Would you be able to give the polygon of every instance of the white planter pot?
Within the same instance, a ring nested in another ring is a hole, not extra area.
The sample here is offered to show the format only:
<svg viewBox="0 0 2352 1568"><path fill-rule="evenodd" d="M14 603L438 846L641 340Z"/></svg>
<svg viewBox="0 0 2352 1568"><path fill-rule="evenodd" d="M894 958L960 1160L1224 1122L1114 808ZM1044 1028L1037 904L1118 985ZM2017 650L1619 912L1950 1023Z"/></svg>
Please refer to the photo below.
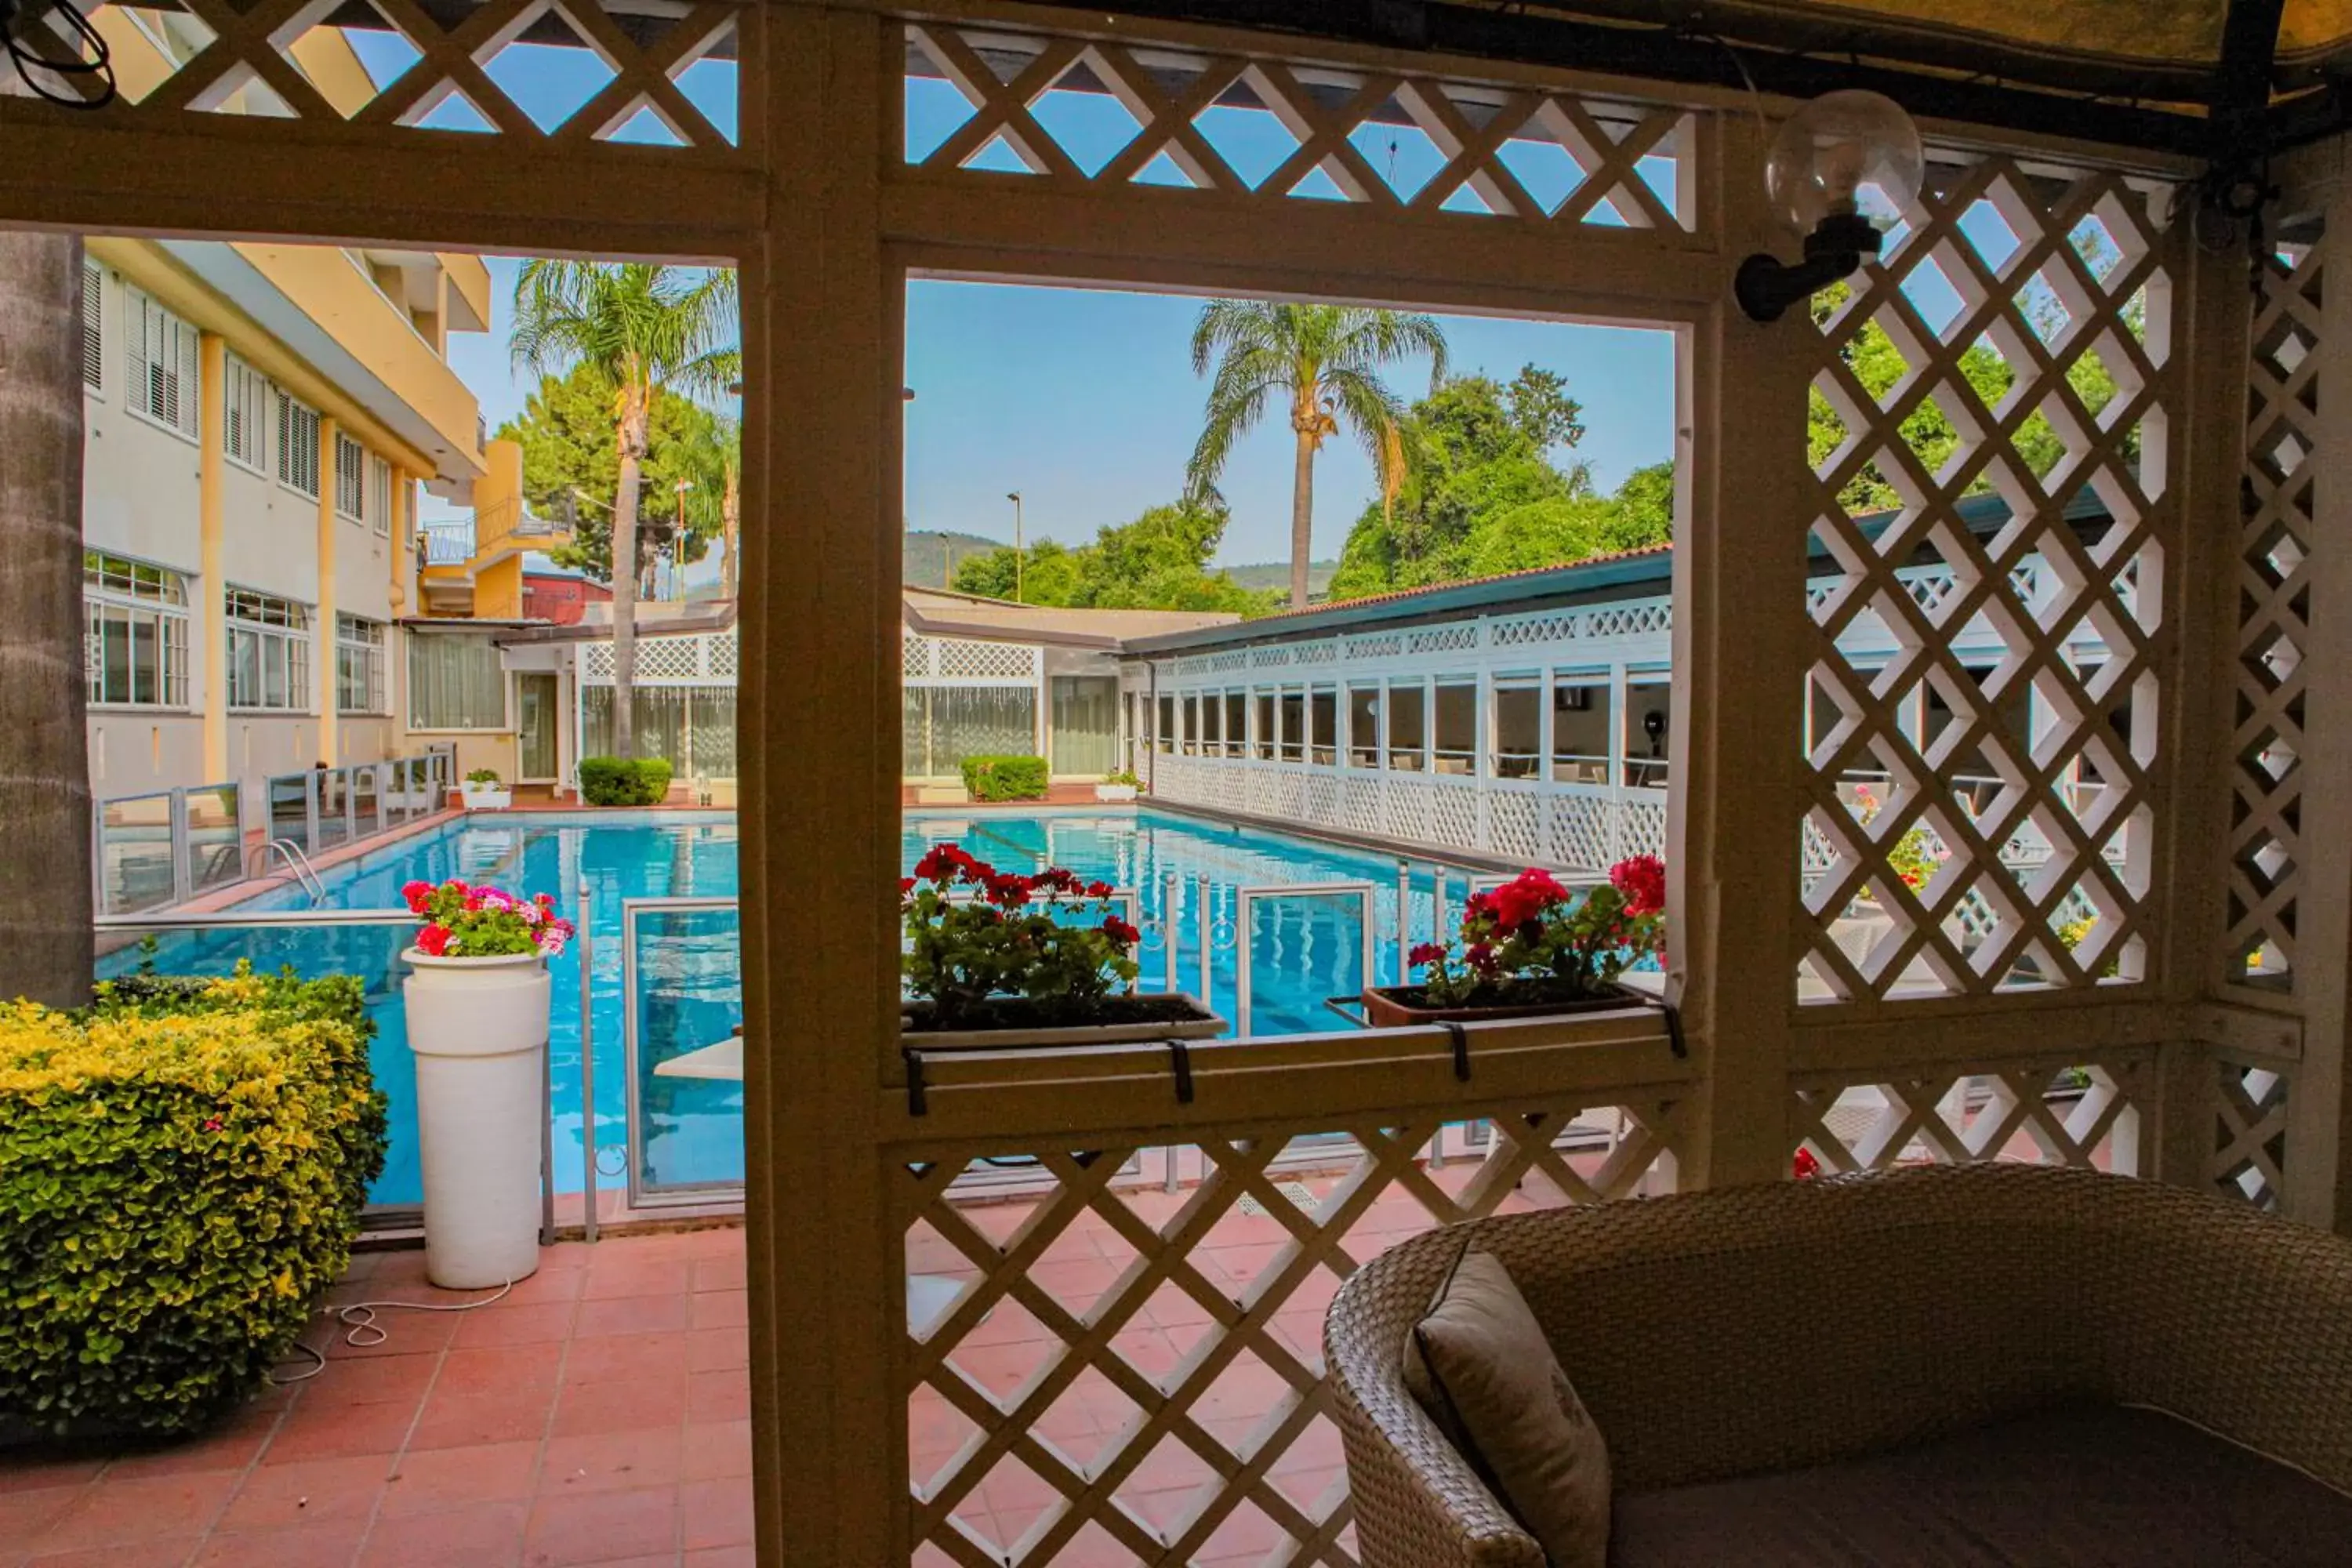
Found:
<svg viewBox="0 0 2352 1568"><path fill-rule="evenodd" d="M541 954L435 958L412 948L402 955L413 971L404 984L408 1042L415 1059L428 1278L438 1287L464 1289L494 1288L533 1273L538 1262L545 1054L550 1026L551 980Z"/></svg>
<svg viewBox="0 0 2352 1568"><path fill-rule="evenodd" d="M1131 803L1137 800L1139 794L1138 786L1129 784L1097 784L1095 787L1096 799L1100 802Z"/></svg>
<svg viewBox="0 0 2352 1568"><path fill-rule="evenodd" d="M504 809L511 805L511 790L503 785L493 785L467 783L461 785L461 795L467 809Z"/></svg>

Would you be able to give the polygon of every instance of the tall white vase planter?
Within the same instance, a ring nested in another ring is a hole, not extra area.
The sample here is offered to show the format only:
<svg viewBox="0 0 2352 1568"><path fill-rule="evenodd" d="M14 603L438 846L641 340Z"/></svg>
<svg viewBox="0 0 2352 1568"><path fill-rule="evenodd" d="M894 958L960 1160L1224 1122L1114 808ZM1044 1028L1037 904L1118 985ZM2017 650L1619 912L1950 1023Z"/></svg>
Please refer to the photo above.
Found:
<svg viewBox="0 0 2352 1568"><path fill-rule="evenodd" d="M407 1037L415 1058L428 1277L436 1287L462 1289L494 1288L531 1275L538 1264L543 1066L550 1031L551 979L541 952L478 957L434 957L412 947L402 955L413 971L404 983Z"/></svg>

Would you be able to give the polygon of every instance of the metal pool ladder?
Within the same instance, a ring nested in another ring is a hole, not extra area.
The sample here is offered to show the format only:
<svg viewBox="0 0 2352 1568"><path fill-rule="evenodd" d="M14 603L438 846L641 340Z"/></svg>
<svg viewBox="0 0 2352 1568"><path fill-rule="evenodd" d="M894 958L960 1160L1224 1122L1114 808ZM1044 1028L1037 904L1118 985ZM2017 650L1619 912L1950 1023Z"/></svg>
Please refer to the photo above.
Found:
<svg viewBox="0 0 2352 1568"><path fill-rule="evenodd" d="M310 907L318 908L326 899L323 881L300 847L289 838L279 837L267 841L259 849L263 871L267 870L271 852L275 851L310 899Z"/></svg>

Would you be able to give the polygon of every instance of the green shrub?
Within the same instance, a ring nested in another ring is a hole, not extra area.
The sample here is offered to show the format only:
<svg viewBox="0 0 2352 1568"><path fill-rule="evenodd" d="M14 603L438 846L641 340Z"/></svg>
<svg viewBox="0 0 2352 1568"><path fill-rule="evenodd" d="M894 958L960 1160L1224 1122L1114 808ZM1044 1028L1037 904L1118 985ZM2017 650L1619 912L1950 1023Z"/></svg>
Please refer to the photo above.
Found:
<svg viewBox="0 0 2352 1568"><path fill-rule="evenodd" d="M317 1299L345 1269L368 1186L381 1172L386 1139L385 1100L373 1088L361 984L349 976L310 982L257 976L242 967L236 978L207 982L140 976L103 986L93 1008L68 1015L25 1003L0 1005L0 1425L173 1431L193 1428L252 1391L308 1323Z"/></svg>
<svg viewBox="0 0 2352 1568"><path fill-rule="evenodd" d="M495 769L486 767L474 769L466 774L465 782L469 784L485 784L494 787L501 784L500 776Z"/></svg>
<svg viewBox="0 0 2352 1568"><path fill-rule="evenodd" d="M974 800L995 801L1043 798L1047 793L1048 770L1045 759L1035 756L1003 755L967 757L961 764L964 784Z"/></svg>
<svg viewBox="0 0 2352 1568"><path fill-rule="evenodd" d="M582 795L589 805L614 806L658 805L666 796L672 774L671 765L664 759L628 760L608 756L583 758L579 765Z"/></svg>

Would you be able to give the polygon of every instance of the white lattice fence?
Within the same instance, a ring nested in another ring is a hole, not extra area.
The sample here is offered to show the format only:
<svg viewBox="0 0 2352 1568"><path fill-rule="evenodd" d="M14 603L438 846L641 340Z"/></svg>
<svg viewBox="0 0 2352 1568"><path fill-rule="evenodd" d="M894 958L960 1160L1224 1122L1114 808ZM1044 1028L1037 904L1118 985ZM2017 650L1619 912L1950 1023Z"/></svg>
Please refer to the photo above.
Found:
<svg viewBox="0 0 2352 1568"><path fill-rule="evenodd" d="M575 157L617 142L661 147L702 159L738 162L736 58L758 10L716 0L667 6L603 5L593 0L496 0L452 9L419 5L415 0L372 0L363 26L348 25L354 13L317 0L184 0L167 10L111 5L95 8L94 22L116 56L123 96L109 113L132 124L221 112L386 131L457 131L495 135L520 145L557 147ZM545 47L572 51L588 90L509 94L505 86ZM47 26L27 29L27 47L58 60L78 58L78 45L53 11ZM374 54L411 52L414 63L382 75L362 68L346 40L366 39ZM67 91L95 91L91 78L54 78Z"/></svg>
<svg viewBox="0 0 2352 1568"><path fill-rule="evenodd" d="M917 1562L984 1568L1062 1563L1262 1561L1346 1566L1355 1562L1343 1464L1322 1377L1320 1317L1339 1283L1361 1263L1405 1237L1458 1219L1670 1190L1680 1129L1677 1102L1654 1095L1623 1105L1515 1105L1484 1111L1441 1168L1426 1155L1437 1119L1278 1127L1182 1151L1179 1168L1203 1179L1174 1194L1154 1180L1162 1154L1127 1144L1037 1153L1041 1192L1023 1202L977 1206L959 1202L953 1186L977 1157L932 1152L887 1166L906 1246L910 1323L904 1373Z"/></svg>
<svg viewBox="0 0 2352 1568"><path fill-rule="evenodd" d="M2153 1050L2105 1055L2053 1053L2028 1059L1919 1068L1858 1080L1852 1073L1792 1077L1790 1153L1806 1151L1829 1173L1886 1169L1896 1164L2001 1160L2087 1166L2134 1175L2152 1167L2146 1141L2153 1132L2157 1080Z"/></svg>
<svg viewBox="0 0 2352 1568"><path fill-rule="evenodd" d="M1813 397L1819 508L1812 545L1836 570L1808 588L1815 632L1809 675L1820 714L1802 826L1819 873L1805 894L1798 980L1816 979L1832 1002L2095 984L2110 972L2138 978L2154 929L2150 892L2159 695L2176 670L2159 584L2177 526L2167 493L2171 334L2169 193L2105 172L2063 176L2001 158L1939 162L1886 250L1843 295L1822 295ZM1867 894L1891 917L1869 951L1849 955L1831 930L1850 902ZM1896 870L1899 860L1929 836L1949 852L1915 889ZM1855 773L1885 777L1885 797L1869 821L1841 785ZM1954 634L1965 626L1991 632L2000 658L1962 662ZM2031 831L2049 852L2031 868L2005 865L2002 849ZM2060 936L2086 905L2096 919L2071 945ZM2104 649L2096 668L2083 668L2074 649L2087 639ZM1977 810L1963 802L1981 777L1999 781ZM1853 643L1884 637L1894 650L1862 658Z"/></svg>
<svg viewBox="0 0 2352 1568"><path fill-rule="evenodd" d="M2294 961L2303 797L2306 624L2315 518L2324 247L2314 245L2291 259L2274 256L2266 261L2263 293L2252 329L2244 487L2252 506L2241 526L2237 564L2239 613L2234 671L2226 920L2221 969L2228 983L2290 986Z"/></svg>
<svg viewBox="0 0 2352 1568"><path fill-rule="evenodd" d="M1234 56L925 24L907 29L909 80L948 84L955 98L928 105L964 111L933 145L909 149L909 161L934 176L1018 174L1097 191L1154 186L1204 192L1237 202L1328 201L1372 206L1397 216L1475 216L1538 226L1613 226L1681 235L1697 228L1691 118L1682 109L1381 71L1295 68L1281 59ZM1433 173L1408 151L1404 144L1433 150L1444 162ZM1079 113L1093 136L1063 139ZM1115 120L1127 134L1113 151L1105 146Z"/></svg>
<svg viewBox="0 0 2352 1568"><path fill-rule="evenodd" d="M2213 1059L2214 1089L2211 1155L2208 1176L2215 1190L2274 1212L2282 1202L2287 1157L2288 1107L2292 1085L2276 1062L2243 1061L2218 1053Z"/></svg>

